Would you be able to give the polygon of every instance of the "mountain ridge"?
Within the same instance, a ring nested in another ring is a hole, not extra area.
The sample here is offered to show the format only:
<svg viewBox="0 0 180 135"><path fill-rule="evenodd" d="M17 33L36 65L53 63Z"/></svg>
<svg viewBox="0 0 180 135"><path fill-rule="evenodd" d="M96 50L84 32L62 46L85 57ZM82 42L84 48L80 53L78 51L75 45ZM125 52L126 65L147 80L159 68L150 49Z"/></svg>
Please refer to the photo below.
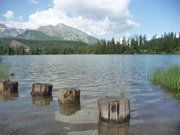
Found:
<svg viewBox="0 0 180 135"><path fill-rule="evenodd" d="M44 41L53 40L70 41L79 41L84 42L90 44L96 43L98 40L98 39L94 37L87 34L88 33L83 32L78 29L68 26L62 23L56 24L58 25L53 25L41 26L36 29L32 30L25 29L27 30L12 28L8 28L5 24L1 24L0 22L0 37L11 37L23 39L30 40L46 40Z"/></svg>
<svg viewBox="0 0 180 135"><path fill-rule="evenodd" d="M20 34L24 32L26 30L13 28L9 28L4 24L0 23L0 37L16 37Z"/></svg>

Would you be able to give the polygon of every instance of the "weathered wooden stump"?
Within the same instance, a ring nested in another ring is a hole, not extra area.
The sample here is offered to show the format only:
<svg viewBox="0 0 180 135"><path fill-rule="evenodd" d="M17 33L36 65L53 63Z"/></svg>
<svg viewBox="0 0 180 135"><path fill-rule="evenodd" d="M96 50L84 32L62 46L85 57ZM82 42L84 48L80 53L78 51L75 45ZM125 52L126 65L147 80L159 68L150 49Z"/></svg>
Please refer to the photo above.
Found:
<svg viewBox="0 0 180 135"><path fill-rule="evenodd" d="M5 79L6 80L2 79L0 81L0 93L14 93L18 92L18 82L14 81L7 80Z"/></svg>
<svg viewBox="0 0 180 135"><path fill-rule="evenodd" d="M59 104L67 105L68 104L79 104L80 102L80 90L79 89L71 88L63 88L62 90L61 88L58 99Z"/></svg>
<svg viewBox="0 0 180 135"><path fill-rule="evenodd" d="M44 97L45 96L52 96L52 89L53 85L52 84L40 83L34 83L33 85L32 83L32 88L31 95L34 96Z"/></svg>
<svg viewBox="0 0 180 135"><path fill-rule="evenodd" d="M68 105L64 105L60 104L59 107L60 105L60 113L64 115L69 116L74 114L81 109L81 107L79 103L78 104Z"/></svg>
<svg viewBox="0 0 180 135"><path fill-rule="evenodd" d="M130 117L130 103L128 99L124 97L103 97L98 100L99 112L99 120L101 120L108 123L115 124L124 123L128 121L129 121Z"/></svg>
<svg viewBox="0 0 180 135"><path fill-rule="evenodd" d="M124 123L122 124L114 125L107 123L105 123L101 121L100 123L99 121L98 128L98 135L128 135L129 126L129 122Z"/></svg>
<svg viewBox="0 0 180 135"><path fill-rule="evenodd" d="M32 97L32 104L36 105L37 106L44 106L49 105L52 100L53 100L52 96L48 96L50 97Z"/></svg>

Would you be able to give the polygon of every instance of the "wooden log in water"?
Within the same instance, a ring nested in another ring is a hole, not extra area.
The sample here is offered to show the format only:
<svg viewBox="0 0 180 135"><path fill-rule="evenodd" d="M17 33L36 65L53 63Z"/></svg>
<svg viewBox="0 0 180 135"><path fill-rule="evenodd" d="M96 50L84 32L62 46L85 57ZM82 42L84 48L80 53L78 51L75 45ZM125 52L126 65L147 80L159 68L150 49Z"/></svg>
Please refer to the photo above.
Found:
<svg viewBox="0 0 180 135"><path fill-rule="evenodd" d="M63 105L68 104L80 104L80 90L79 89L71 88L64 88L60 90L58 100L59 104L65 104Z"/></svg>
<svg viewBox="0 0 180 135"><path fill-rule="evenodd" d="M113 124L125 123L125 122L129 121L130 117L130 104L129 99L128 99L124 97L103 97L98 100L99 112L99 120L103 120L101 121Z"/></svg>
<svg viewBox="0 0 180 135"><path fill-rule="evenodd" d="M0 93L17 93L18 91L18 82L16 81L4 80L0 80Z"/></svg>
<svg viewBox="0 0 180 135"><path fill-rule="evenodd" d="M0 93L4 93L5 89L4 91L4 86L6 82L11 81L8 79L0 79Z"/></svg>
<svg viewBox="0 0 180 135"><path fill-rule="evenodd" d="M31 95L35 97L37 96L40 97L48 96L52 96L52 89L53 85L52 84L40 83L34 83L33 85L32 83L32 88Z"/></svg>

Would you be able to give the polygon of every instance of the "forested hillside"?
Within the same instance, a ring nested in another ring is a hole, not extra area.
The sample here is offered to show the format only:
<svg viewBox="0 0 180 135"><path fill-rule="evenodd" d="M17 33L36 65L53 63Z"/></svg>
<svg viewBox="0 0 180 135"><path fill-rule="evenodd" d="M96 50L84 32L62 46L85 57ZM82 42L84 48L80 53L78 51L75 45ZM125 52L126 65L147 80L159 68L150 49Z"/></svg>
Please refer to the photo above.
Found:
<svg viewBox="0 0 180 135"><path fill-rule="evenodd" d="M1 38L0 41L0 54L2 55L7 54L11 55L18 54L18 55L27 54L31 55L32 54L161 54L180 53L180 34L178 35L174 33L170 32L172 33L164 33L161 37L153 36L152 39L148 40L147 39L146 35L139 35L126 39L125 36L121 42L115 42L115 41L113 37L111 41L104 40L100 40L95 44L88 44L78 41L44 41L28 40L16 39L19 41L28 46L29 46L30 50L29 52L25 52L22 48L15 49L10 47L10 44L13 39L11 38Z"/></svg>

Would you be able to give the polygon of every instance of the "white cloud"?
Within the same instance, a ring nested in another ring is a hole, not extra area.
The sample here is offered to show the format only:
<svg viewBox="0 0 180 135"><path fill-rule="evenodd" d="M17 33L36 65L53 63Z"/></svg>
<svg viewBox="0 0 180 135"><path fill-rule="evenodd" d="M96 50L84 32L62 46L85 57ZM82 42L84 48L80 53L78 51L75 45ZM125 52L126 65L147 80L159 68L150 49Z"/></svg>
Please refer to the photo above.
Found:
<svg viewBox="0 0 180 135"><path fill-rule="evenodd" d="M13 20L14 16L14 15L13 11L9 10L4 14L2 15L8 20Z"/></svg>
<svg viewBox="0 0 180 135"><path fill-rule="evenodd" d="M132 29L138 27L138 23L137 23L133 20L132 16L129 11L128 7L131 0L78 0L53 0L53 6L46 10L37 11L29 16L29 17L28 21L24 22L6 22L7 26L19 28L26 28L33 29L43 25L43 26L48 25L50 24L55 25L59 23L63 23L70 26L77 28L89 34L97 36L110 35L112 34L123 33L127 32Z"/></svg>
<svg viewBox="0 0 180 135"><path fill-rule="evenodd" d="M81 15L86 18L90 18L103 19L108 16L109 17L115 17L129 16L128 6L130 1L131 0L85 0L53 0L54 6L55 8L63 11L68 14L73 15Z"/></svg>
<svg viewBox="0 0 180 135"><path fill-rule="evenodd" d="M30 0L31 3L35 4L39 4L39 1L37 0Z"/></svg>
<svg viewBox="0 0 180 135"><path fill-rule="evenodd" d="M24 17L23 19L23 16L19 16L18 19L19 21L23 21Z"/></svg>

